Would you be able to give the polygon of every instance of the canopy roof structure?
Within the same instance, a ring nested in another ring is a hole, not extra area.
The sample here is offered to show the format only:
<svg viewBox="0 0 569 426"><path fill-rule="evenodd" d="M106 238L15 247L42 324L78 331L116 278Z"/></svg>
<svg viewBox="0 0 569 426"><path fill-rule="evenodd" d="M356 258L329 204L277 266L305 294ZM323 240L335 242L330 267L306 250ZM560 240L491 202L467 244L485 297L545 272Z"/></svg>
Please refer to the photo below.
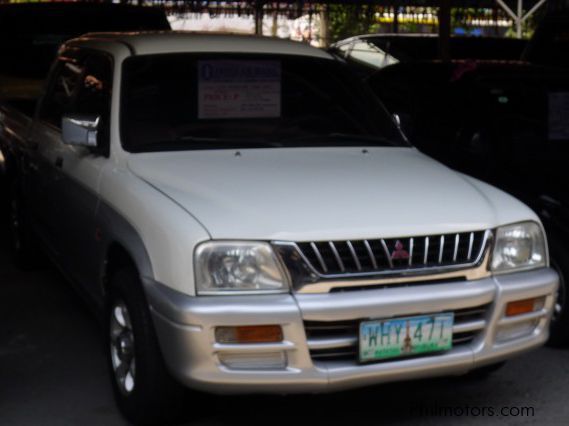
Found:
<svg viewBox="0 0 569 426"><path fill-rule="evenodd" d="M149 0L148 3L168 5L185 5L196 9L226 5L227 6L242 7L261 5L284 8L288 5L300 6L305 5L337 4L352 5L370 5L393 6L406 7L404 6L427 7L436 7L440 6L441 0L286 0L282 1L260 0L229 1L207 0ZM495 6L497 0L452 0L451 7L462 8L489 8ZM523 0L523 5L525 9L531 8L541 0ZM504 3L511 8L516 8L519 0L504 0Z"/></svg>
<svg viewBox="0 0 569 426"><path fill-rule="evenodd" d="M407 7L425 7L438 8L442 31L446 31L445 15L450 15L450 8L473 8L477 9L500 8L511 18L515 25L518 38L522 37L522 27L525 21L530 17L547 2L556 8L569 6L569 0L289 0L281 1L259 0L229 1L205 0L148 0L144 3L149 3L162 5L174 11L195 12L206 12L226 15L230 14L263 16L263 14L274 13L287 14L291 16L298 16L308 8L316 8L326 4L338 4L359 7L379 6L396 8Z"/></svg>
<svg viewBox="0 0 569 426"><path fill-rule="evenodd" d="M514 24L517 37L521 39L523 23L547 3L548 7L553 10L565 9L569 11L569 0L283 0L279 1L263 0L231 0L227 1L211 0L119 0L123 3L142 5L151 5L163 7L170 13L207 13L211 16L225 16L229 15L248 16L253 16L255 20L255 29L258 34L262 34L263 15L274 14L286 15L291 18L296 18L307 13L320 13L326 10L326 5L347 5L364 8L369 12L373 6L402 10L400 8L433 8L438 16L438 29L440 37L441 51L441 58L446 58L444 53L451 31L451 9L464 9L477 10L488 9L501 10ZM11 3L26 2L31 0L0 0L0 3ZM93 0L89 2L109 3L116 2L116 0Z"/></svg>

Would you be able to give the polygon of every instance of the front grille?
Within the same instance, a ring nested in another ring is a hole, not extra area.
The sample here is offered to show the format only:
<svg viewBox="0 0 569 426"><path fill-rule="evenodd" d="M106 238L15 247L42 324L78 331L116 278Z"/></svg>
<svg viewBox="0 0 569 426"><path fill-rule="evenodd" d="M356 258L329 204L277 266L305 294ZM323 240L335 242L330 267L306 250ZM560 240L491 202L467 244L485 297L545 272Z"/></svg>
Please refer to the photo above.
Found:
<svg viewBox="0 0 569 426"><path fill-rule="evenodd" d="M360 319L345 321L330 322L316 321L305 321L304 325L311 358L315 361L358 361L358 339ZM486 326L486 313L489 305L484 305L454 311L453 342L453 347L470 344Z"/></svg>
<svg viewBox="0 0 569 426"><path fill-rule="evenodd" d="M305 242L296 244L301 256L312 270L322 277L330 277L347 276L355 274L368 274L407 271L417 269L449 267L471 266L480 260L485 248L486 236L485 231L413 237L366 240Z"/></svg>

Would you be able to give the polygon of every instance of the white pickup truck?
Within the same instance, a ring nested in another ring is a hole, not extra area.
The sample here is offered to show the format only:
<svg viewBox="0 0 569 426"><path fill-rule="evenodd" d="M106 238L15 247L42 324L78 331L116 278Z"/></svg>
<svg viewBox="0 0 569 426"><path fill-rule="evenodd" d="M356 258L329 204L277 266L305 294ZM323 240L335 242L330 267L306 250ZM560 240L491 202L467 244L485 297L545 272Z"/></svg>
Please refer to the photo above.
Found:
<svg viewBox="0 0 569 426"><path fill-rule="evenodd" d="M442 166L408 145L394 121L343 64L325 52L297 43L257 37L191 34L89 34L63 45L33 120L8 101L0 109L0 140L12 189L11 222L18 261L29 262L34 237L73 283L104 313L109 359L118 404L132 422L160 421L182 387L217 393L273 393L324 392L405 379L462 374L481 368L489 370L505 360L545 343L559 278L549 267L546 239L538 217L523 204L495 188Z"/></svg>

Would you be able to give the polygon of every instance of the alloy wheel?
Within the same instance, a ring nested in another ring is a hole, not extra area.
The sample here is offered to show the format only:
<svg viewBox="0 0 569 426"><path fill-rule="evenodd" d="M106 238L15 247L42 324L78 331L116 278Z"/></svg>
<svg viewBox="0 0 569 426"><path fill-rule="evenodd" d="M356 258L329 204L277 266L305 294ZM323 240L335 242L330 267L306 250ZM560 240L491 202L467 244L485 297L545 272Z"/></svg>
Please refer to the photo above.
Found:
<svg viewBox="0 0 569 426"><path fill-rule="evenodd" d="M134 337L129 313L125 303L121 301L117 301L112 307L111 311L110 326L110 349L111 361L116 382L120 391L124 395L128 395L135 389L136 365L134 341Z"/></svg>

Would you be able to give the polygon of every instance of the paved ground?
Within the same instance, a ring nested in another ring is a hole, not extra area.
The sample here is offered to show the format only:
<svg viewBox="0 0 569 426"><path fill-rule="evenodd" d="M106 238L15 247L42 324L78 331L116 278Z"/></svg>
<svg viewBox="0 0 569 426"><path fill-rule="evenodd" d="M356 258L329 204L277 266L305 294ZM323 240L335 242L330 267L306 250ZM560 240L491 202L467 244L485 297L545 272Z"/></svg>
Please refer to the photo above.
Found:
<svg viewBox="0 0 569 426"><path fill-rule="evenodd" d="M124 423L113 403L98 324L90 312L58 273L49 269L33 272L22 272L13 267L6 245L6 233L0 229L0 425L119 425ZM233 398L211 397L201 401L195 420L189 424L201 425L264 424L313 424L338 425L423 424L432 425L477 424L567 424L569 420L569 351L541 349L512 361L488 379L479 381L455 378L403 383L323 396L267 397L254 396ZM534 416L489 416L492 410L497 413L504 407L519 411L523 407L533 407ZM451 407L457 416L435 415L438 407ZM188 400L188 410L195 410Z"/></svg>

